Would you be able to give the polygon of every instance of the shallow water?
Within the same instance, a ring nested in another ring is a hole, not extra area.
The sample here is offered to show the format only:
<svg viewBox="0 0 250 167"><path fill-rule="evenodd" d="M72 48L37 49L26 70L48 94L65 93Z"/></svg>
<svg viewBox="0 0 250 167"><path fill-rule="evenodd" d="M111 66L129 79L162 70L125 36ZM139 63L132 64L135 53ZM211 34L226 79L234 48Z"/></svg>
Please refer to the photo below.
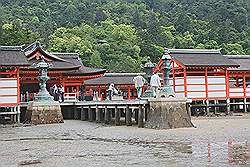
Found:
<svg viewBox="0 0 250 167"><path fill-rule="evenodd" d="M249 146L248 142L250 138L250 118L244 119L214 119L192 120L196 124L197 128L187 128L166 130L140 129L136 127L132 127L120 126L118 127L73 120L68 120L63 124L44 125L12 128L10 127L0 128L0 167L23 166L22 165L44 167L61 166L65 167L72 166L136 166L140 167L145 166L149 167L153 166L184 167L194 166L200 167L235 166L250 167L250 160L245 157L249 154Z"/></svg>

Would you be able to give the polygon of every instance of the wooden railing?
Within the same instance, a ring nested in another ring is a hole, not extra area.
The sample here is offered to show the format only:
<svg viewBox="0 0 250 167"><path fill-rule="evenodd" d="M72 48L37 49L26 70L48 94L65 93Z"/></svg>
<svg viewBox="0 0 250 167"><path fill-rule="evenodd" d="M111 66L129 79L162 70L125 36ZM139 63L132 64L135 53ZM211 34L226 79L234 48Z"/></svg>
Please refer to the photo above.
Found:
<svg viewBox="0 0 250 167"><path fill-rule="evenodd" d="M77 100L77 94L75 93L64 93L64 102L76 102Z"/></svg>

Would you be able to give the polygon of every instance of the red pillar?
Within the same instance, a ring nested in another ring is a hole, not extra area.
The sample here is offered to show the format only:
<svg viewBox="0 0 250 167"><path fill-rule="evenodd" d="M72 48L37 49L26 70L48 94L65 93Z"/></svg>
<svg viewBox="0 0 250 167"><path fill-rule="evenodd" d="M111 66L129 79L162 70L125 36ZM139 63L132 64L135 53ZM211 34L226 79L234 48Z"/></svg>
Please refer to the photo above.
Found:
<svg viewBox="0 0 250 167"><path fill-rule="evenodd" d="M186 68L184 66L184 89L185 97L187 97L187 77Z"/></svg>
<svg viewBox="0 0 250 167"><path fill-rule="evenodd" d="M228 71L226 68L225 71L226 69L225 73L226 87L226 97L229 98L229 78Z"/></svg>
<svg viewBox="0 0 250 167"><path fill-rule="evenodd" d="M246 98L246 77L244 72L243 75L243 87L244 91L243 89L244 93L244 98Z"/></svg>
<svg viewBox="0 0 250 167"><path fill-rule="evenodd" d="M175 92L175 72L174 65L174 61L172 61L172 77L173 89Z"/></svg>
<svg viewBox="0 0 250 167"><path fill-rule="evenodd" d="M128 86L128 99L131 99L130 94L131 93L130 90L130 86Z"/></svg>
<svg viewBox="0 0 250 167"><path fill-rule="evenodd" d="M18 106L20 103L20 89L21 89L20 85L20 81L19 68L17 68L17 75L16 73L17 79L17 98Z"/></svg>
<svg viewBox="0 0 250 167"><path fill-rule="evenodd" d="M206 99L208 99L208 71L206 67L205 70L205 87L206 95Z"/></svg>
<svg viewBox="0 0 250 167"><path fill-rule="evenodd" d="M101 87L99 85L98 90L98 97L101 97Z"/></svg>

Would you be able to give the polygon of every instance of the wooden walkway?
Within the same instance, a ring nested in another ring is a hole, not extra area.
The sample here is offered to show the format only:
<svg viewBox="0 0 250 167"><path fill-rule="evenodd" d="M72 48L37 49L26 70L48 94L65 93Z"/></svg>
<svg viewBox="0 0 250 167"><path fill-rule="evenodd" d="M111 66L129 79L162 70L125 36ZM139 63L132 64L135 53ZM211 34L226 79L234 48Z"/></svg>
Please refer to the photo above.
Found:
<svg viewBox="0 0 250 167"><path fill-rule="evenodd" d="M138 125L138 127L143 127L144 123L147 119L148 101L146 100L108 100L106 101L84 101L70 102L66 102L60 103L61 108L65 108L66 106L69 110L68 112L69 114L73 113L74 117L74 119L81 119L83 121L87 121L101 123L110 124L121 125L121 122L122 118L125 118L125 123L127 126L131 126L133 122L133 119ZM27 102L23 102L22 104L21 102L21 107L27 107L28 103ZM80 118L79 117L79 109L80 111Z"/></svg>

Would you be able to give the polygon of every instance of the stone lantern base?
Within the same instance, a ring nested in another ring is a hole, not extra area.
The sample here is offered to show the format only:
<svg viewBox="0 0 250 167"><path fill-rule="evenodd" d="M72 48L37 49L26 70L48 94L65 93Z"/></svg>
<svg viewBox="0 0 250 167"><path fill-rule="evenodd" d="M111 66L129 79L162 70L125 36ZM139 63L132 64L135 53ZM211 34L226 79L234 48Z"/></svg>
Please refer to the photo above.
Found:
<svg viewBox="0 0 250 167"><path fill-rule="evenodd" d="M185 98L150 98L149 100L148 98L150 108L147 113L147 119L145 122L145 128L162 129L182 128L187 127L194 127L194 126L191 121L191 117L189 113L187 112L186 105L187 99Z"/></svg>
<svg viewBox="0 0 250 167"><path fill-rule="evenodd" d="M63 123L63 117L61 112L61 108L59 102L55 101L48 101L40 102L33 101L29 102L26 113L26 120L31 123L34 124L46 124L59 123Z"/></svg>

